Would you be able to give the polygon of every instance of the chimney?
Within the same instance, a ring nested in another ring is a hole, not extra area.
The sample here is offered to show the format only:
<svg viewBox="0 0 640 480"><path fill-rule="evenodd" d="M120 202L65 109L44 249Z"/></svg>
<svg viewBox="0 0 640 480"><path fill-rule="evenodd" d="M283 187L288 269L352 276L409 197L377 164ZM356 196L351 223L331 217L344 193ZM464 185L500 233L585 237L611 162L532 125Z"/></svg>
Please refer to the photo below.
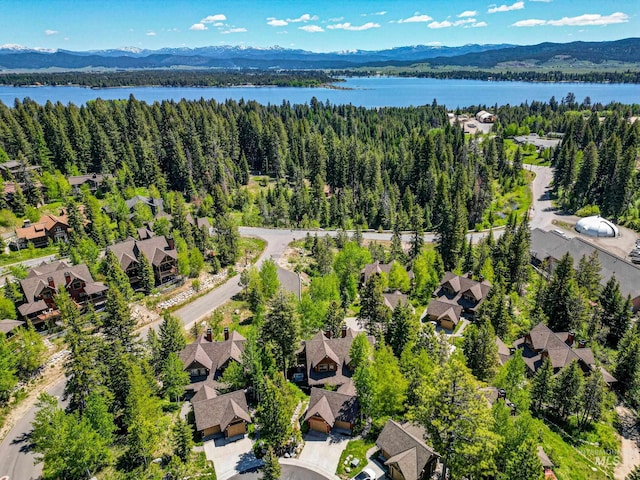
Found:
<svg viewBox="0 0 640 480"><path fill-rule="evenodd" d="M93 173L92 177L93 179L97 178L97 177L96 173Z"/></svg>
<svg viewBox="0 0 640 480"><path fill-rule="evenodd" d="M49 287L52 287L50 288L55 289L55 284L53 278L54 277L48 277L47 279Z"/></svg>
<svg viewBox="0 0 640 480"><path fill-rule="evenodd" d="M224 331L224 340L227 341L229 340L229 331L228 327L225 327L223 331Z"/></svg>
<svg viewBox="0 0 640 480"><path fill-rule="evenodd" d="M568 333L567 338L565 343L570 346L572 346L574 342L575 336L575 332L571 331L569 332Z"/></svg>
<svg viewBox="0 0 640 480"><path fill-rule="evenodd" d="M71 277L69 272L64 272L65 281L65 285L69 285L71 282Z"/></svg>
<svg viewBox="0 0 640 480"><path fill-rule="evenodd" d="M347 326L345 325L343 325L341 329L341 337L344 338L346 337L347 333Z"/></svg>
<svg viewBox="0 0 640 480"><path fill-rule="evenodd" d="M23 222L23 228L29 227L31 224L30 220L29 219L25 219Z"/></svg>
<svg viewBox="0 0 640 480"><path fill-rule="evenodd" d="M586 342L587 344L586 340L579 340L578 343L578 348L585 348L586 346Z"/></svg>
<svg viewBox="0 0 640 480"><path fill-rule="evenodd" d="M506 390L502 389L499 389L498 392L498 399L506 399Z"/></svg>
<svg viewBox="0 0 640 480"><path fill-rule="evenodd" d="M175 242L173 238L174 237L167 237L168 251L169 250L174 250L175 248Z"/></svg>
<svg viewBox="0 0 640 480"><path fill-rule="evenodd" d="M509 348L509 353L510 355L514 355L516 352L516 348L512 347Z"/></svg>
<svg viewBox="0 0 640 480"><path fill-rule="evenodd" d="M330 328L326 326L324 334L326 338L331 339L332 337L332 332Z"/></svg>
<svg viewBox="0 0 640 480"><path fill-rule="evenodd" d="M466 273L466 277L470 279L473 279L473 273L474 272L470 271Z"/></svg>
<svg viewBox="0 0 640 480"><path fill-rule="evenodd" d="M544 362L544 359L549 358L548 350L544 349L543 349L540 354L541 354L541 358Z"/></svg>
<svg viewBox="0 0 640 480"><path fill-rule="evenodd" d="M212 342L212 330L211 328L207 328L205 338L207 341Z"/></svg>

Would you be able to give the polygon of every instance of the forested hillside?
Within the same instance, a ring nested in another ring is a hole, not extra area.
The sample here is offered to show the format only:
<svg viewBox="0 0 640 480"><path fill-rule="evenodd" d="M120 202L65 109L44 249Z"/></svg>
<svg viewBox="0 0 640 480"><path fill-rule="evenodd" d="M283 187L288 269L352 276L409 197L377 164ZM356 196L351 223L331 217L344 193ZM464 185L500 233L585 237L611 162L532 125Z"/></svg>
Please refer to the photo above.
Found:
<svg viewBox="0 0 640 480"><path fill-rule="evenodd" d="M480 225L498 189L504 193L523 183L521 159L506 154L502 138L524 132L567 132L562 148L554 156L564 197L582 196L570 204L578 208L586 203L599 203L608 214L638 218L635 167L639 125L627 122L633 111L629 106L578 104L571 94L566 99L497 108L499 122L493 127L498 136L466 141L462 130L449 123L446 107L435 105L412 108L389 108L373 110L351 106L325 105L313 100L307 105L262 106L254 102L181 101L146 104L132 97L127 101L92 101L84 106L53 104L39 105L27 99L10 107L0 104L0 161L25 159L29 164L41 166L43 173L117 173L119 188L156 185L162 195L171 190L183 192L188 199L219 212L234 209L243 212L243 223L288 226L413 228L418 218L426 230L457 232ZM607 184L572 190L584 165L582 152L592 140L600 150L601 162L583 175ZM239 188L249 182L251 171L278 179L270 187L254 190ZM455 235L453 250L459 250L460 235ZM486 106L470 107L472 113Z"/></svg>

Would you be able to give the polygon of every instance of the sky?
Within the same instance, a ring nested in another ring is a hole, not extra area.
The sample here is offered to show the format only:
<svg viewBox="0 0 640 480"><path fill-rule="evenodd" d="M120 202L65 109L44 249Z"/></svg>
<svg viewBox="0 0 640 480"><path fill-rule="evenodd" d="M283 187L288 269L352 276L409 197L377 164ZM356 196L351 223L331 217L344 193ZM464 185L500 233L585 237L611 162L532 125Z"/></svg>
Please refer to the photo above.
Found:
<svg viewBox="0 0 640 480"><path fill-rule="evenodd" d="M543 42L600 41L640 36L640 0L500 0L496 2L473 0L429 0L415 1L393 0L192 0L173 1L163 0L0 0L0 45L20 45L32 48L79 50L110 49L128 47L155 49L166 47L196 47L221 45L294 48L320 52L354 50L374 50L419 44L455 46L474 43L483 44L507 43L525 45Z"/></svg>

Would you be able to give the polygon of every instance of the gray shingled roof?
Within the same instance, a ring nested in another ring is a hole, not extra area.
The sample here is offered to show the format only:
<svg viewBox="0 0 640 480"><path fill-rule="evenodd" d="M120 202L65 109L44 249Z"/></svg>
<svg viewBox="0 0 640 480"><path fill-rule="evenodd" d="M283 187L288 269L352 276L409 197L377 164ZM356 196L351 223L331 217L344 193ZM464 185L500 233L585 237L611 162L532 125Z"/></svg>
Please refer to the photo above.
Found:
<svg viewBox="0 0 640 480"><path fill-rule="evenodd" d="M476 311L487 296L492 286L487 280L480 282L466 276L459 276L451 272L446 272L440 282L440 286L435 293L438 301L455 305L471 311ZM466 295L475 298L475 302L472 302L463 297ZM453 293L449 293L446 288L453 290ZM433 304L435 309L437 304ZM433 299L430 304L434 302Z"/></svg>
<svg viewBox="0 0 640 480"><path fill-rule="evenodd" d="M107 247L110 250L116 255L122 269L126 270L131 263L137 262L137 258L142 251L152 265L156 266L160 265L166 256L177 259L177 251L174 249L169 249L169 244L164 236L154 236L145 240L137 240L130 238L126 240Z"/></svg>
<svg viewBox="0 0 640 480"><path fill-rule="evenodd" d="M640 297L640 267L633 264L579 237L567 238L554 232L547 232L536 228L531 231L531 255L539 261L543 261L549 258L559 260L567 253L571 254L576 268L582 256L589 256L596 250L601 267L601 285L605 285L614 274L620 285L621 293L625 296L630 295L632 299Z"/></svg>
<svg viewBox="0 0 640 480"><path fill-rule="evenodd" d="M197 430L202 431L219 425L223 432L236 418L244 420L250 424L251 420L244 390L239 390L230 393L198 401L192 403Z"/></svg>
<svg viewBox="0 0 640 480"><path fill-rule="evenodd" d="M435 457L440 456L424 444L423 435L418 432L422 431L417 426L409 424L401 425L392 420L388 420L378 438L375 444L390 455L385 464L396 463L401 472L406 480L418 480L420 474L428 463Z"/></svg>
<svg viewBox="0 0 640 480"><path fill-rule="evenodd" d="M25 324L25 322L17 320L11 319L2 319L4 320L0 320L0 332L7 334L16 328L17 328Z"/></svg>
<svg viewBox="0 0 640 480"><path fill-rule="evenodd" d="M309 405L304 419L305 421L317 414L332 428L335 424L335 421L341 421L349 423L355 422L358 412L358 404L356 396L337 392L329 391L324 389L313 387L311 390Z"/></svg>
<svg viewBox="0 0 640 480"><path fill-rule="evenodd" d="M345 337L331 338L327 338L323 332L317 332L310 340L303 342L302 350L304 350L306 362L308 382L310 386L321 385L342 385L351 377L352 373L347 367L350 361L349 355L351 346L356 334L352 329L348 328ZM324 358L329 349L332 353L330 357L338 366L337 371L319 372L315 372L313 368L317 363L319 357ZM373 345L375 341L372 336L367 336L368 341Z"/></svg>
<svg viewBox="0 0 640 480"><path fill-rule="evenodd" d="M229 340L208 342L203 334L194 342L188 345L180 352L179 357L187 370L194 362L208 369L213 373L224 365L231 359L241 363L241 357L246 340L242 335L234 331L229 335Z"/></svg>

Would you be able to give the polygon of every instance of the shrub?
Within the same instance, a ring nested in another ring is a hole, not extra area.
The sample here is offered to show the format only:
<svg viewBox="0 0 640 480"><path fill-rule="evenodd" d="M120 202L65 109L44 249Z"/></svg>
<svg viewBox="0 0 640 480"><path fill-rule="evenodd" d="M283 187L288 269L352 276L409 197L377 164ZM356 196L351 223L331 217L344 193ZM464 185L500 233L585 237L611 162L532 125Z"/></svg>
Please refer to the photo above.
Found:
<svg viewBox="0 0 640 480"><path fill-rule="evenodd" d="M580 217L584 217L598 215L600 214L600 210L598 206L596 205L588 205L583 207L576 211L576 215Z"/></svg>

